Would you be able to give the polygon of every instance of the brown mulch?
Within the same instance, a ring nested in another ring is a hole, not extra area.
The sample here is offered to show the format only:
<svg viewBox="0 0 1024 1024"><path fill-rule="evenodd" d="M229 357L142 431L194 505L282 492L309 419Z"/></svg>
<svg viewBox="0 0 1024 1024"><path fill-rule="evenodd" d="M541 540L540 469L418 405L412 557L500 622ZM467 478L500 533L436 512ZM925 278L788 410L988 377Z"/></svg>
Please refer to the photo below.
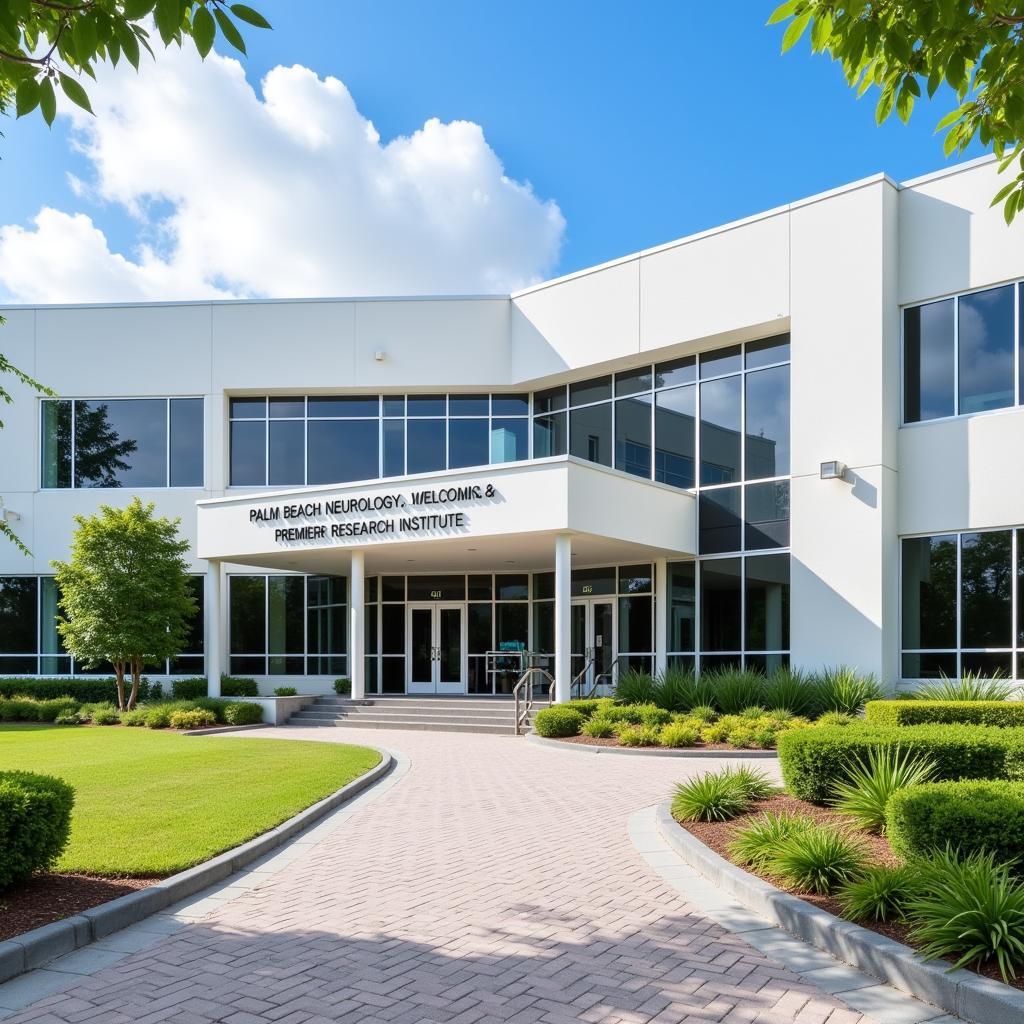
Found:
<svg viewBox="0 0 1024 1024"><path fill-rule="evenodd" d="M617 737L598 738L581 735L557 738L558 742L572 743L584 745L611 747L623 747ZM685 748L666 748L662 747L630 748L631 749L662 749L709 750L713 751L722 750L739 750L745 748L738 748L725 743L711 744L700 742Z"/></svg>
<svg viewBox="0 0 1024 1024"><path fill-rule="evenodd" d="M679 822L678 824L724 858L735 863L728 853L728 845L737 831L767 810L804 814L820 824L837 826L845 832L856 835L866 848L869 863L880 866L897 866L903 862L892 850L884 837L869 834L852 825L849 818L832 810L781 793L765 801L756 802L743 814L727 822ZM780 889L799 897L808 903L838 917L842 917L840 903L833 897L810 894L788 886L782 880L767 874L753 872ZM859 925L908 946L914 946L909 940L909 926L900 922L882 922L858 921ZM966 968L982 976L1002 982L998 968L993 964L978 968ZM1008 982L1013 987L1024 990L1024 976Z"/></svg>
<svg viewBox="0 0 1024 1024"><path fill-rule="evenodd" d="M77 874L41 873L0 893L0 942L36 928L71 916L160 881L158 877L113 879Z"/></svg>

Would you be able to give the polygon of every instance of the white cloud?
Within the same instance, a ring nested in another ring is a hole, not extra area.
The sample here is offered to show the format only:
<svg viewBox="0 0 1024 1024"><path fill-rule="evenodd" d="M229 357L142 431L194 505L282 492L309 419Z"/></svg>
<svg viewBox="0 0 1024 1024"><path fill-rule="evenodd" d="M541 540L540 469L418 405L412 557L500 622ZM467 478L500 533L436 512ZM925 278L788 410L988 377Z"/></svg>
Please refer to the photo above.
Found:
<svg viewBox="0 0 1024 1024"><path fill-rule="evenodd" d="M203 64L192 50L171 47L136 74L126 66L107 70L89 87L96 118L71 108L76 144L95 170L94 180L72 182L76 197L123 206L138 225L139 243L128 256L112 252L107 238L88 215L43 208L29 226L0 225L0 289L16 301L47 302L196 298L236 295L288 296L503 292L548 276L556 265L565 222L555 202L538 200L529 185L510 180L477 123L428 121L416 133L383 144L373 124L361 115L343 82L299 66L273 68L262 82L262 99L248 84L238 61L213 55Z"/></svg>

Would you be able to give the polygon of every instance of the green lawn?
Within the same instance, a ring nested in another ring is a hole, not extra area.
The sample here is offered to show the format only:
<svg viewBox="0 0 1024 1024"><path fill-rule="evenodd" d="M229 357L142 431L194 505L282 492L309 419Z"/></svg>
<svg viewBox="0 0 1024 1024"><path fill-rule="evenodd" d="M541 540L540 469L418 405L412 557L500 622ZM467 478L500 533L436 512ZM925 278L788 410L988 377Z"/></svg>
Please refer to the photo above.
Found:
<svg viewBox="0 0 1024 1024"><path fill-rule="evenodd" d="M28 770L61 777L76 788L71 840L56 869L111 876L166 875L196 864L268 830L372 768L381 760L378 752L362 747L316 742L188 737L140 728L90 727L0 724L0 770Z"/></svg>

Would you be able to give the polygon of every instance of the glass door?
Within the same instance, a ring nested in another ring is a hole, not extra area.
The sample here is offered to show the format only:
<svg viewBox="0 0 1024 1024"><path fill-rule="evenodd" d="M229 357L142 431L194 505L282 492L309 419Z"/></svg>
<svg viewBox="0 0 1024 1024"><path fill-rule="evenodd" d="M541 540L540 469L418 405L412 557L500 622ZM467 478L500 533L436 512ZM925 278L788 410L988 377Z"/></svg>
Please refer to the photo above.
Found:
<svg viewBox="0 0 1024 1024"><path fill-rule="evenodd" d="M609 695L612 687L612 675L615 657L615 601L606 599L575 600L571 607L571 668L574 684L572 697L588 696L597 685L596 695Z"/></svg>
<svg viewBox="0 0 1024 1024"><path fill-rule="evenodd" d="M434 619L434 609L433 605L419 606L409 606L409 621L407 634L409 638L407 692L411 694L431 694L436 693L434 671L435 664Z"/></svg>
<svg viewBox="0 0 1024 1024"><path fill-rule="evenodd" d="M595 601L590 604L591 618L591 637L594 654L593 683L598 685L597 696L610 695L613 682L612 674L615 656L615 633L614 629L615 605L610 601Z"/></svg>
<svg viewBox="0 0 1024 1024"><path fill-rule="evenodd" d="M460 604L438 605L408 605L408 635L409 639L407 692L411 694L460 694L466 692L466 647L464 606Z"/></svg>

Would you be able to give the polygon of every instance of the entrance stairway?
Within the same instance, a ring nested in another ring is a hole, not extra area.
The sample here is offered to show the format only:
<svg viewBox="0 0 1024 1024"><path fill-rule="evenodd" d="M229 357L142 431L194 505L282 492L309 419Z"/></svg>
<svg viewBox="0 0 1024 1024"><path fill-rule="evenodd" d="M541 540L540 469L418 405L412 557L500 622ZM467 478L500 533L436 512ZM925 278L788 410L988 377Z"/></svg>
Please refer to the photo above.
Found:
<svg viewBox="0 0 1024 1024"><path fill-rule="evenodd" d="M288 723L292 725L385 729L411 729L466 733L515 734L515 701L501 698L376 696L359 701L335 696L321 696L308 708L292 715ZM532 707L533 713L547 706L547 702L534 700Z"/></svg>

